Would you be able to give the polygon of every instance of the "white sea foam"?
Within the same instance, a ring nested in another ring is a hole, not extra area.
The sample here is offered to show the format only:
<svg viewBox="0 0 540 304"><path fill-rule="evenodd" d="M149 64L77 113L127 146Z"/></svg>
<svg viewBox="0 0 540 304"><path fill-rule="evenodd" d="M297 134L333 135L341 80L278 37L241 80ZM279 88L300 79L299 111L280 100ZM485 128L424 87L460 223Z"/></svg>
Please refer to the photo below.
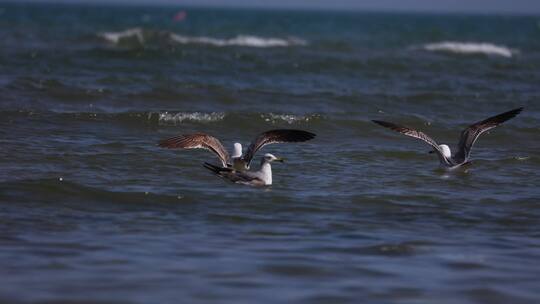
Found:
<svg viewBox="0 0 540 304"><path fill-rule="evenodd" d="M136 38L138 42L142 44L145 42L143 30L140 28L132 28L123 31L117 32L106 32L98 34L98 36L112 43L117 44L123 39L134 38Z"/></svg>
<svg viewBox="0 0 540 304"><path fill-rule="evenodd" d="M126 30L117 32L105 32L98 34L99 37L113 44L120 44L122 40L135 39L141 44L156 37L167 40L171 43L188 44L195 44L208 45L217 47L238 46L263 48L272 47L279 47L302 46L307 45L307 41L294 37L281 38L267 37L263 37L248 35L241 35L231 38L219 38L200 36L191 36L181 35L169 32L159 31L145 30L141 28L131 28Z"/></svg>
<svg viewBox="0 0 540 304"><path fill-rule="evenodd" d="M455 53L462 54L478 54L493 55L505 57L510 58L519 51L504 46L487 43L463 42L443 41L445 42L430 43L422 46L423 49L429 51L435 51Z"/></svg>
<svg viewBox="0 0 540 304"><path fill-rule="evenodd" d="M307 41L294 37L290 37L285 39L281 38L267 38L255 36L241 35L228 39L224 39L208 37L198 37L184 36L175 34L171 34L171 39L177 43L186 44L205 44L219 47L230 46L236 46L257 47L261 48L268 47L277 47L300 46L306 45Z"/></svg>
<svg viewBox="0 0 540 304"><path fill-rule="evenodd" d="M308 122L312 120L320 118L320 114L303 115L283 114L279 114L269 113L267 114L261 114L261 119L262 117L265 121L273 123L273 124L278 123L285 122L289 124L291 124L301 122Z"/></svg>
<svg viewBox="0 0 540 304"><path fill-rule="evenodd" d="M160 113L158 119L159 123L168 124L178 124L186 121L205 122L213 122L223 120L225 117L225 113L217 112L206 113L198 112L181 112L175 113L164 112Z"/></svg>

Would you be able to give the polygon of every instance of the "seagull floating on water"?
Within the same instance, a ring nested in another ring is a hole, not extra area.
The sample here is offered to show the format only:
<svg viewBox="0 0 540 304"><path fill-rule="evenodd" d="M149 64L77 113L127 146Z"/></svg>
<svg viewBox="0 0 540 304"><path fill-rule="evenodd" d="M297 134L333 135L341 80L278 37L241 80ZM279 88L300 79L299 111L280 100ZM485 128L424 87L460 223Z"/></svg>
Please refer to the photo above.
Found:
<svg viewBox="0 0 540 304"><path fill-rule="evenodd" d="M316 135L313 133L301 130L289 129L277 129L264 132L260 134L252 141L245 154L242 153L242 145L235 142L232 157L227 151L218 139L210 135L204 133L186 134L173 137L160 141L158 145L165 148L205 149L210 151L217 155L223 167L220 167L205 163L205 167L217 174L232 180L238 180L238 182L246 184L249 179L246 175L252 175L253 179L260 179L264 185L270 185L272 181L270 162L282 160L270 154L266 154L263 158L260 171L248 172L253 158L257 151L269 144L277 143L296 142L302 142L313 139ZM259 182L255 181L251 184L255 185ZM217 168L221 171L216 172Z"/></svg>
<svg viewBox="0 0 540 304"><path fill-rule="evenodd" d="M259 170L255 171L241 171L230 168L226 168L213 165L205 162L204 167L210 170L215 174L232 182L242 184L254 186L268 186L272 184L272 171L270 163L274 161L283 162L283 158L279 158L267 152L261 159L261 165Z"/></svg>
<svg viewBox="0 0 540 304"><path fill-rule="evenodd" d="M429 144L434 149L429 153L437 153L441 167L451 170L470 163L469 158L472 147L480 135L486 131L492 129L518 115L523 109L522 107L491 117L479 122L472 124L462 131L458 145L458 151L453 156L449 146L444 144L437 144L437 142L423 132L388 122L376 120L372 121L382 126L411 137L419 139Z"/></svg>

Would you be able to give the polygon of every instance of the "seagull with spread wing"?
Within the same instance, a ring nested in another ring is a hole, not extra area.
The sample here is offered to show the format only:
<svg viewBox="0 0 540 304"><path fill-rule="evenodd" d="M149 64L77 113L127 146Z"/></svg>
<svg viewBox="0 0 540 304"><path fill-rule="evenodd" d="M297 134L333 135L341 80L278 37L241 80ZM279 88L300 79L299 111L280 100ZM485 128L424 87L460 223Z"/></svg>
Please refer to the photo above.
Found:
<svg viewBox="0 0 540 304"><path fill-rule="evenodd" d="M458 151L453 156L449 146L444 144L437 144L437 142L424 133L407 127L388 122L376 120L373 120L373 122L390 129L403 134L423 141L430 145L433 149L430 153L436 153L439 159L441 167L448 169L454 169L468 163L472 147L481 134L496 127L504 122L513 118L519 114L524 109L521 107L510 111L502 113L471 125L462 131L458 145Z"/></svg>
<svg viewBox="0 0 540 304"><path fill-rule="evenodd" d="M225 168L213 165L205 162L204 167L211 171L215 174L232 182L242 184L254 186L268 186L272 184L272 171L270 163L276 161L281 162L285 161L281 158L279 158L269 153L267 153L262 157L261 162L260 169L256 171L243 171L237 170L230 168Z"/></svg>
<svg viewBox="0 0 540 304"><path fill-rule="evenodd" d="M250 183L245 181L250 179L245 176L255 173L265 171L266 173L256 177L267 176L269 171L269 178L261 179L265 185L270 185L272 181L271 175L270 162L275 161L282 160L270 154L265 155L261 164L261 170L257 171L249 172L251 162L257 151L269 144L277 143L298 142L302 142L313 139L316 135L307 131L291 129L277 129L264 132L260 134L252 141L245 154L242 153L242 145L235 142L232 157L228 152L220 141L216 138L210 135L203 133L186 134L173 137L160 141L158 145L165 148L202 149L206 149L217 155L222 165L221 167L205 163L205 167L215 173L232 181L242 183ZM255 182L254 185L259 182Z"/></svg>

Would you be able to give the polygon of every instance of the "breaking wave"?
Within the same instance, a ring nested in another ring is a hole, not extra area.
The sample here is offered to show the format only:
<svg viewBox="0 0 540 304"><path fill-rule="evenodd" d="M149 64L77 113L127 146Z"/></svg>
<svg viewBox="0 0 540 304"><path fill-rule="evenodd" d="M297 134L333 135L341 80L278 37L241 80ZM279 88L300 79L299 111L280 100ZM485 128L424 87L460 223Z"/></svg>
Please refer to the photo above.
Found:
<svg viewBox="0 0 540 304"><path fill-rule="evenodd" d="M429 51L442 52L446 52L460 54L479 54L500 56L504 57L509 58L518 53L518 51L504 46L487 43L461 42L444 41L446 42L429 43L422 46L422 49Z"/></svg>
<svg viewBox="0 0 540 304"><path fill-rule="evenodd" d="M145 40L145 38L143 34L143 30L140 28L132 28L123 31L117 32L106 32L98 34L98 37L100 37L108 41L109 42L116 44L120 43L123 40L130 40L134 39L139 42L139 43L144 44Z"/></svg>
<svg viewBox="0 0 540 304"><path fill-rule="evenodd" d="M118 45L125 45L134 44L143 45L155 43L192 44L207 45L217 47L238 46L264 48L267 47L279 47L302 46L307 45L307 41L296 37L279 38L271 37L263 37L248 35L241 35L231 38L220 38L200 36L189 36L181 35L166 31L160 31L148 30L140 28L131 28L126 30L117 32L107 32L99 33L98 36L110 43Z"/></svg>
<svg viewBox="0 0 540 304"><path fill-rule="evenodd" d="M285 124L300 124L310 122L319 121L325 118L317 113L301 115L287 114L263 113L227 112L200 112L170 111L130 112L107 113L105 112L61 112L45 111L18 110L14 111L0 111L0 118L9 121L19 118L26 118L31 117L36 120L43 119L56 122L69 121L94 121L101 122L105 121L134 124L151 124L167 126L188 123L214 123L223 122L227 125L232 122L235 125L242 122L263 123L268 123L274 125Z"/></svg>
<svg viewBox="0 0 540 304"><path fill-rule="evenodd" d="M275 124L275 123L284 122L291 124L302 122L308 122L312 120L319 119L321 118L321 115L317 114L301 115L285 114L281 114L269 113L267 114L261 114L261 117L264 121L269 122Z"/></svg>
<svg viewBox="0 0 540 304"><path fill-rule="evenodd" d="M204 44L221 47L226 46L236 46L261 47L277 47L300 46L307 45L306 41L295 37L289 37L285 39L279 38L266 38L255 36L241 35L228 39L222 39L207 37L195 37L183 36L175 34L171 34L171 39L176 42L183 44L188 44L192 43L199 44Z"/></svg>
<svg viewBox="0 0 540 304"><path fill-rule="evenodd" d="M225 113L217 112L206 113L200 112L191 112L193 113L185 112L172 113L166 112L158 113L157 112L159 124L171 124L175 125L186 121L207 122L211 122L220 121L225 118ZM149 114L149 119L151 115L156 115L153 113Z"/></svg>
<svg viewBox="0 0 540 304"><path fill-rule="evenodd" d="M302 115L286 114L264 113L259 114L253 113L234 113L212 112L179 112L175 113L163 112L153 112L149 114L149 120L153 120L157 118L157 122L161 125L175 125L187 122L193 122L210 123L226 120L238 121L242 119L249 120L263 121L272 124L280 124L284 123L289 124L305 123L320 119L322 118L320 114L310 114Z"/></svg>

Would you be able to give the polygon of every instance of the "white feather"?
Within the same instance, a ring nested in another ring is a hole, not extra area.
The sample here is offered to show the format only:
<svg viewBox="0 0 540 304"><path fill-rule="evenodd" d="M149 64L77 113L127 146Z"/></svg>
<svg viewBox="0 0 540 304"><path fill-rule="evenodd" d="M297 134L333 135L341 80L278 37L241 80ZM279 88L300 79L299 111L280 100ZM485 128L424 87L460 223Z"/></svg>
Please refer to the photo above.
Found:
<svg viewBox="0 0 540 304"><path fill-rule="evenodd" d="M240 158L242 155L242 145L239 143L235 143L234 146L232 158Z"/></svg>
<svg viewBox="0 0 540 304"><path fill-rule="evenodd" d="M442 149L443 154L446 158L450 158L451 156L451 151L449 146L444 144L442 144L438 146Z"/></svg>

